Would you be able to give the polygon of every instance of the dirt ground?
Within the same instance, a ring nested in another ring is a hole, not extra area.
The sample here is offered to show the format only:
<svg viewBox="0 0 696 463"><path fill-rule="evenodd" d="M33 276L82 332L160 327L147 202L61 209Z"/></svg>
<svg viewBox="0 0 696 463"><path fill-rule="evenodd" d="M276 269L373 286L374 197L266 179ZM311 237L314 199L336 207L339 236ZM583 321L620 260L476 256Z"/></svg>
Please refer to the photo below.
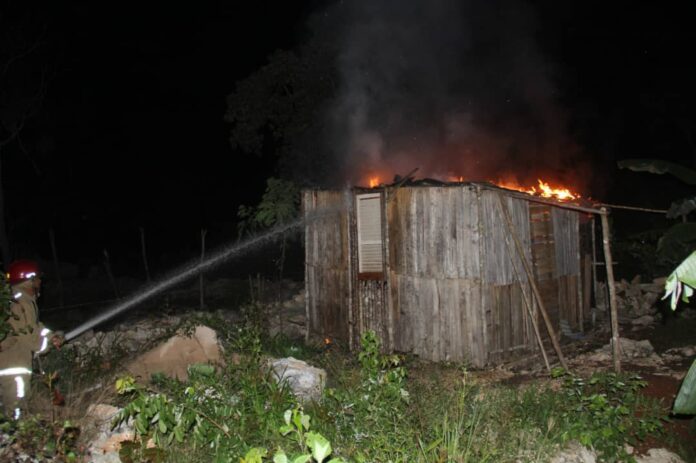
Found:
<svg viewBox="0 0 696 463"><path fill-rule="evenodd" d="M684 318L679 314L669 314L660 322L651 328L632 333L626 336L635 339L649 339L657 354L662 355L668 349L696 344L696 317ZM641 392L647 396L660 400L669 411L681 385L682 379L695 359L691 357L678 360L665 360L665 365L676 374L666 374L660 371L655 371L645 366L625 365L625 370L638 372L649 385ZM696 462L696 418L687 416L676 416L672 415L669 422L665 423L665 432L663 437L648 439L643 445L639 447L638 451L656 447L665 447L681 455L687 461ZM692 311L696 309L686 309Z"/></svg>

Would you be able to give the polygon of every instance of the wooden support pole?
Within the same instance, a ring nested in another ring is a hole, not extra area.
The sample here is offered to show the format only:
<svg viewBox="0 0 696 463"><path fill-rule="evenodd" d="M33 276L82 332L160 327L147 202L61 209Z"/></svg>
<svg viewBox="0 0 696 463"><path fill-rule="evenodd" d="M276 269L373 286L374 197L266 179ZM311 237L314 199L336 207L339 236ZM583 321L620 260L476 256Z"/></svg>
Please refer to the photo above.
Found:
<svg viewBox="0 0 696 463"><path fill-rule="evenodd" d="M202 268L199 272L199 295L200 293L199 307L201 311L205 308L205 297L204 274ZM201 265L204 261L205 255L205 238L207 233L207 229L201 229L201 258L200 256Z"/></svg>
<svg viewBox="0 0 696 463"><path fill-rule="evenodd" d="M608 210L605 208L601 208L601 220L603 236L603 243L606 266L607 282L609 289L610 300L609 300L611 315L612 345L612 349L614 368L616 373L621 372L620 347L617 307L616 290L612 263L613 263L610 244L610 233L608 219Z"/></svg>
<svg viewBox="0 0 696 463"><path fill-rule="evenodd" d="M111 267L110 259L108 251L104 248L103 253L105 258L104 263L105 268L106 272L111 284L116 298L120 298L118 289Z"/></svg>
<svg viewBox="0 0 696 463"><path fill-rule="evenodd" d="M510 233L505 234L505 240L508 251L514 272L519 283L522 294L523 295L524 303L531 321L547 370L550 374L551 369L547 354L543 344L538 325L537 320L532 308L532 302L527 292L525 283L522 279L517 267L514 256L514 254L510 240Z"/></svg>
<svg viewBox="0 0 696 463"><path fill-rule="evenodd" d="M55 241L55 235L54 231L51 226L49 229L49 236L53 259L55 276L57 280L58 284L59 294L59 305L62 306L64 305L64 290L58 257L57 256L57 249Z"/></svg>
<svg viewBox="0 0 696 463"><path fill-rule="evenodd" d="M598 307L599 303L598 283L597 274L597 261L596 238L596 222L594 214L591 219L592 247L592 268L593 288L593 292L595 303L595 307ZM592 316L592 326L594 329L595 319L594 313Z"/></svg>
<svg viewBox="0 0 696 463"><path fill-rule="evenodd" d="M145 232L143 227L139 227L140 234L141 248L142 257L147 283L151 282L151 278L149 268L146 250Z"/></svg>
<svg viewBox="0 0 696 463"><path fill-rule="evenodd" d="M591 299L592 295L591 291L592 281L592 263L590 254L585 254L583 261L584 266L583 275L583 280L582 284L584 288L582 306L582 312L581 310L582 318L581 331L584 332L585 314L584 312L586 308L589 312L591 309Z"/></svg>
<svg viewBox="0 0 696 463"><path fill-rule="evenodd" d="M564 369L569 370L567 363L564 357L554 329L547 312L529 263L526 258L525 254L516 232L516 228L510 217L505 200L499 192L498 197L508 231L514 241L517 251L526 273L536 299L547 329L548 333L560 362Z"/></svg>

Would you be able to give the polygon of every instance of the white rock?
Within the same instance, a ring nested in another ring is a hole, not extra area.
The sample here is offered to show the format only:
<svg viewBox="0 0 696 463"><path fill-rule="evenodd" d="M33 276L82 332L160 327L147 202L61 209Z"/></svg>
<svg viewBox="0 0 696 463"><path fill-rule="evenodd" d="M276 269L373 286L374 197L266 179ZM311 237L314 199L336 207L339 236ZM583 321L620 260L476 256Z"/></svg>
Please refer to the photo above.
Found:
<svg viewBox="0 0 696 463"><path fill-rule="evenodd" d="M636 463L684 463L683 459L669 450L662 448L657 449L650 449L647 454L647 455L636 457Z"/></svg>
<svg viewBox="0 0 696 463"><path fill-rule="evenodd" d="M565 448L551 458L549 463L596 463L596 455L594 451L586 448L577 442L574 441L567 444Z"/></svg>
<svg viewBox="0 0 696 463"><path fill-rule="evenodd" d="M83 434L91 438L87 446L87 450L90 456L89 461L92 463L120 463L119 452L122 442L135 439L134 430L132 426L132 420L121 424L112 430L112 423L114 418L119 411L116 407L106 404L93 404L88 409L83 422Z"/></svg>
<svg viewBox="0 0 696 463"><path fill-rule="evenodd" d="M270 366L275 380L280 383L285 383L296 397L302 402L315 401L320 401L326 381L326 371L312 366L303 361L289 357L282 359L271 359Z"/></svg>

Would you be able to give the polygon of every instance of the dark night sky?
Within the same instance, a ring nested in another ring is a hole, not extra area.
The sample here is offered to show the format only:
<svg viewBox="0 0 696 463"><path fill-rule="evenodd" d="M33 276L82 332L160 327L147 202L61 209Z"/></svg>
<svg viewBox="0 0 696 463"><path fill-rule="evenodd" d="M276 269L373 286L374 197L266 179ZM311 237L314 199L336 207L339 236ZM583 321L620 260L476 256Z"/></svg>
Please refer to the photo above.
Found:
<svg viewBox="0 0 696 463"><path fill-rule="evenodd" d="M100 2L56 2L36 15L48 24L45 36L53 73L42 110L25 135L43 149L33 155L41 171L35 174L27 157L17 151L4 153L3 175L13 239L26 252L48 256L48 225L55 227L63 260L99 260L101 248L107 247L122 255L138 253L138 225L146 227L154 260L168 253L175 260L186 249L195 249L199 228L209 228L212 246L235 236L234 220L238 206L257 201L273 168L271 161L233 152L228 141L229 127L223 120L227 97L237 81L263 64L271 51L291 48L305 38L307 16L321 5L317 2L141 2L135 7L117 1L107 6ZM639 174L615 171L615 160L627 157L656 156L690 163L693 153L684 135L670 117L693 124L694 80L692 15L685 8L639 5L634 2L536 2L530 2L537 18L536 38L545 57L554 64L552 77L578 143L584 147L595 166L594 182L606 198L635 203L651 202L647 197L632 199ZM667 122L658 124L653 94L668 95ZM669 204L670 196L657 200L663 207ZM24 181L33 186L27 194Z"/></svg>

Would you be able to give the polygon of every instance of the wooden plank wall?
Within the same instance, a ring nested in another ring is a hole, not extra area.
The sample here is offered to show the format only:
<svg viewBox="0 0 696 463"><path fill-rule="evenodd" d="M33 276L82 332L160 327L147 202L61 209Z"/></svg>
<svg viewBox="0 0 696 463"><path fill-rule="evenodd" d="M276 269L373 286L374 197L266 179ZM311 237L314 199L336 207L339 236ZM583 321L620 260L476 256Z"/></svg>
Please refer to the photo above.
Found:
<svg viewBox="0 0 696 463"><path fill-rule="evenodd" d="M394 348L398 351L411 351L426 359L435 360L467 361L476 366L483 366L487 360L484 319L481 309L480 276L481 268L480 256L478 200L476 190L470 186L456 187L416 187L395 189L387 203L390 299L394 329Z"/></svg>
<svg viewBox="0 0 696 463"><path fill-rule="evenodd" d="M348 338L349 281L348 262L348 215L342 206L345 201L345 193L338 191L327 191L305 190L302 197L302 208L305 216L316 211L326 211L331 213L322 213L320 218L308 221L305 227L305 287L309 334L338 339L347 342Z"/></svg>
<svg viewBox="0 0 696 463"><path fill-rule="evenodd" d="M513 243L510 250L506 243L506 236L509 232L501 211L498 191L483 190L481 196L481 227L479 232L482 238L483 271L482 276L482 305L485 312L488 358L488 363L497 363L522 352L533 350L535 346L531 322L527 314L526 302L520 285L525 285L526 293L531 296L531 288L520 257ZM514 227L513 231L517 236L524 251L527 261L531 262L531 249L529 211L529 202L504 196Z"/></svg>
<svg viewBox="0 0 696 463"><path fill-rule="evenodd" d="M583 317L582 310L582 290L580 248L579 221L580 216L577 212L554 207L551 212L551 218L553 223L556 267L555 272L558 279L558 297L559 317L568 321L573 331L580 331Z"/></svg>
<svg viewBox="0 0 696 463"><path fill-rule="evenodd" d="M529 207L531 230L532 258L535 276L540 293L552 324L557 330L560 325L559 310L559 283L556 277L556 269L555 238L552 219L552 206L536 203L530 203ZM539 313L537 318L542 336L548 338L542 317Z"/></svg>
<svg viewBox="0 0 696 463"><path fill-rule="evenodd" d="M497 191L470 185L440 187L406 187L385 191L384 211L385 255L385 280L357 280L357 247L353 246L356 234L354 211L321 219L306 226L306 279L308 322L311 332L343 339L350 339L353 348L359 347L360 334L371 328L379 334L386 350L411 352L430 360L464 361L478 367L500 362L525 351L537 349L520 284L524 284L531 298L531 288L516 250L511 253L504 241L508 232L502 216ZM505 196L518 236L529 260L533 263L535 275L554 325L559 326L559 302L564 301L564 316L580 319L582 298L578 298L580 281L579 262L573 255L580 252L578 241L565 243L578 237L577 217L552 207ZM343 192L310 191L303 194L303 208L307 211L347 203Z"/></svg>

